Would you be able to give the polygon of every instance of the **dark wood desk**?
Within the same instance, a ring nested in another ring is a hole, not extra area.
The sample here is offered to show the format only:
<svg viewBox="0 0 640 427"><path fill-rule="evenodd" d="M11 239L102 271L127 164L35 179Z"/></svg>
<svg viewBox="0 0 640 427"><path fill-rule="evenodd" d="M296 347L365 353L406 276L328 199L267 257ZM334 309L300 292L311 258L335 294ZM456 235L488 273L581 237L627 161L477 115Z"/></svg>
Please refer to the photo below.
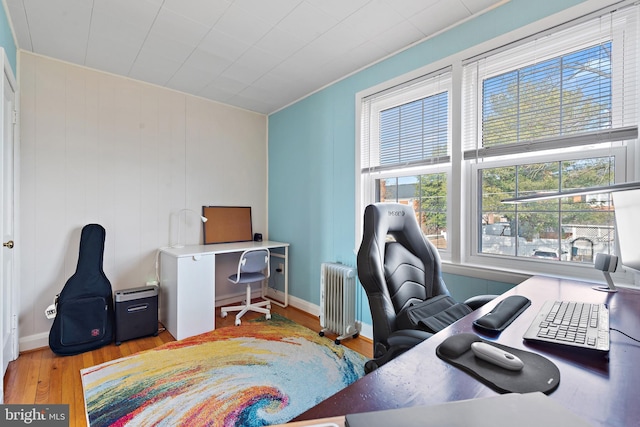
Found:
<svg viewBox="0 0 640 427"><path fill-rule="evenodd" d="M498 394L462 371L437 358L435 348L446 338L457 333L472 332L484 338L517 348L538 353L553 361L560 368L561 376L559 387L549 396L594 425L611 426L631 426L640 424L640 405L638 398L640 387L640 344L615 331L611 331L611 348L607 357L576 350L524 342L522 336L546 299L569 300L608 304L610 311L610 326L638 338L640 334L640 291L621 288L618 293L610 294L593 290L589 283L536 276L531 278L365 377L297 417L295 421L337 416L346 414L421 405L432 405L459 400L493 396ZM485 335L473 327L472 322L492 309L499 301L510 295L523 295L531 300L531 306L498 336Z"/></svg>

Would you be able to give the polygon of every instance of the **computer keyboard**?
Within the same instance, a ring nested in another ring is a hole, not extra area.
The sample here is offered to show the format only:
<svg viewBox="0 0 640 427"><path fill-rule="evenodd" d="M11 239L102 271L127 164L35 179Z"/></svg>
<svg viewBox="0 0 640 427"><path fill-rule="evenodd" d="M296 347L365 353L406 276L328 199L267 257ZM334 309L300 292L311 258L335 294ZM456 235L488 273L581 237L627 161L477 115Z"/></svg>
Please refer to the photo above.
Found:
<svg viewBox="0 0 640 427"><path fill-rule="evenodd" d="M539 312L523 337L526 340L560 344L574 347L585 348L608 353L610 347L609 334L609 308L604 304L596 304L568 301L547 301Z"/></svg>

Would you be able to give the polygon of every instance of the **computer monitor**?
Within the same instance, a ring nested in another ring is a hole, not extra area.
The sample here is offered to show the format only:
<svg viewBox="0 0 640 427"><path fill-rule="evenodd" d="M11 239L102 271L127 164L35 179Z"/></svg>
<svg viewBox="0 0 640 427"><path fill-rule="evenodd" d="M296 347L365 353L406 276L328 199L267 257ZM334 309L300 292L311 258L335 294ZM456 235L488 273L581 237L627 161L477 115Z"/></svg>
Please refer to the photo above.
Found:
<svg viewBox="0 0 640 427"><path fill-rule="evenodd" d="M636 190L616 191L612 193L615 212L615 221L620 263L627 268L640 272L640 190Z"/></svg>
<svg viewBox="0 0 640 427"><path fill-rule="evenodd" d="M203 225L204 231L204 244L225 243L247 241L253 240L252 228L251 207L225 206L203 206L202 211L202 215L208 219Z"/></svg>

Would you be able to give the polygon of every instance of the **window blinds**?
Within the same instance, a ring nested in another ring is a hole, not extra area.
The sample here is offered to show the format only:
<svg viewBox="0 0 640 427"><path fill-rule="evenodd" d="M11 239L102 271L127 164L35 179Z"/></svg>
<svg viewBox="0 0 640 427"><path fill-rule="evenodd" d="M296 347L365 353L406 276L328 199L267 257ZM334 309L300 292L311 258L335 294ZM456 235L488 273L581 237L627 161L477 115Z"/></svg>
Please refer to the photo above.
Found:
<svg viewBox="0 0 640 427"><path fill-rule="evenodd" d="M633 6L601 16L573 26L547 32L532 39L473 60L465 61L463 73L463 148L466 159L502 155L637 138L636 100L638 47L637 38L638 7Z"/></svg>
<svg viewBox="0 0 640 427"><path fill-rule="evenodd" d="M450 127L450 98L451 74L449 69L410 81L403 85L391 88L363 99L361 119L361 168L363 173L369 173L400 168L446 162L450 159L451 134Z"/></svg>

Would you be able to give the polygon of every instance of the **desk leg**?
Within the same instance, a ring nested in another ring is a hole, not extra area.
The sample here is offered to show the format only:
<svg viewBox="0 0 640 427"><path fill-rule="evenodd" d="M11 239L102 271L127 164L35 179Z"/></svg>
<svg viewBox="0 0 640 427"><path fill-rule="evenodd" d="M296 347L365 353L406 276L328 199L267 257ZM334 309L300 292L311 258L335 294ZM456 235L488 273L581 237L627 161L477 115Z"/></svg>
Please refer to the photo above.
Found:
<svg viewBox="0 0 640 427"><path fill-rule="evenodd" d="M283 246L284 254L281 254L273 252L272 251L271 256L284 259L284 272L283 270L284 278L284 301L282 302L268 295L269 290L268 283L266 291L263 290L262 297L269 300L275 304L284 307L288 307L288 268L289 264L288 255L288 246Z"/></svg>
<svg viewBox="0 0 640 427"><path fill-rule="evenodd" d="M288 252L288 246L285 246L284 249L284 260L285 258L284 275L285 286L284 297L284 307L288 307L288 269L289 265Z"/></svg>

